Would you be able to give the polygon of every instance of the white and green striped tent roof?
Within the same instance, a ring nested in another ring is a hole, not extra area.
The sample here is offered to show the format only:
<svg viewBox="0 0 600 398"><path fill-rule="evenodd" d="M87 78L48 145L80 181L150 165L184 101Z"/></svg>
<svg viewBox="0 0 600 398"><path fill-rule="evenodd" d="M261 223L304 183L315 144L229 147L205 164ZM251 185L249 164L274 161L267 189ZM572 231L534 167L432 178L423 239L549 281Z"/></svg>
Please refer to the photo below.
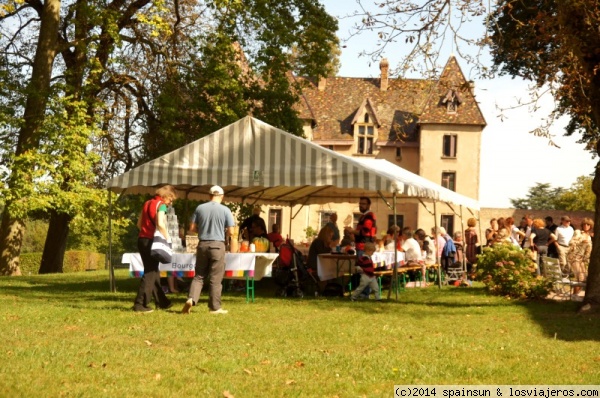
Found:
<svg viewBox="0 0 600 398"><path fill-rule="evenodd" d="M434 200L464 206L474 210L480 210L478 201L453 192L384 160L355 158L342 155L248 116L207 136L144 164L108 181L107 189L120 193L153 193L158 186L169 184L175 186L180 197L194 199L207 199L208 189L213 185L220 185L225 190L225 201L241 201L271 204L303 204L357 201L362 196L392 198L394 192L398 198L418 198L422 200Z"/></svg>

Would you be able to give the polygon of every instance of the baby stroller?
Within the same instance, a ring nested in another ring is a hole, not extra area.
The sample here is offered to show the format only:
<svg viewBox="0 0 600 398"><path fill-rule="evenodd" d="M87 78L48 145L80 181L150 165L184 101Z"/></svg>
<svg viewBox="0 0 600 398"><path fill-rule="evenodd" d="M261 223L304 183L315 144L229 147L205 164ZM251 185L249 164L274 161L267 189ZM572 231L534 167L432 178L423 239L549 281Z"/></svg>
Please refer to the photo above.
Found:
<svg viewBox="0 0 600 398"><path fill-rule="evenodd" d="M319 284L315 277L311 274L304 263L303 256L293 245L288 238L279 248L278 267L273 270L273 277L278 286L276 295L283 297L294 297L303 298L305 291L310 293L314 292L316 296L319 293L318 288Z"/></svg>

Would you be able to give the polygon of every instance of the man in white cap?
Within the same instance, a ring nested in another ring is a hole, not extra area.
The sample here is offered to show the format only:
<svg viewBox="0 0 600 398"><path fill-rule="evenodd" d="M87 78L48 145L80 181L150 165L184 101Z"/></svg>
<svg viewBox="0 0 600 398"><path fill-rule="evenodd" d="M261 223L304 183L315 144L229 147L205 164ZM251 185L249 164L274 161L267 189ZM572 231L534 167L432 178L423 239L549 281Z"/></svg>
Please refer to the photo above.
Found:
<svg viewBox="0 0 600 398"><path fill-rule="evenodd" d="M216 185L209 189L210 201L198 206L193 215L190 227L191 232L199 231L199 241L196 256L195 276L192 281L187 300L181 312L187 314L191 313L191 308L197 304L205 279L209 284L209 297L208 306L211 314L224 314L228 312L221 308L222 281L225 269L225 250L226 240L232 233L235 222L232 214L228 207L221 204L224 194L223 188Z"/></svg>

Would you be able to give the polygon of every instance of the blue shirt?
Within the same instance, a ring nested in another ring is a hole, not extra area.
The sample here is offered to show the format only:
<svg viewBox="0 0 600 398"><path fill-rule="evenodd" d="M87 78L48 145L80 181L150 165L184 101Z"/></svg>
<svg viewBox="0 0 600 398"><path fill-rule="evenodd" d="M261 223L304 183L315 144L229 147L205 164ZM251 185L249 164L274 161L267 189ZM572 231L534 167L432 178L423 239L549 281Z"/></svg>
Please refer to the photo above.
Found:
<svg viewBox="0 0 600 398"><path fill-rule="evenodd" d="M200 241L225 241L225 229L236 225L232 214L229 208L219 203L212 201L200 205L196 208L191 221L196 224L198 229L198 234Z"/></svg>

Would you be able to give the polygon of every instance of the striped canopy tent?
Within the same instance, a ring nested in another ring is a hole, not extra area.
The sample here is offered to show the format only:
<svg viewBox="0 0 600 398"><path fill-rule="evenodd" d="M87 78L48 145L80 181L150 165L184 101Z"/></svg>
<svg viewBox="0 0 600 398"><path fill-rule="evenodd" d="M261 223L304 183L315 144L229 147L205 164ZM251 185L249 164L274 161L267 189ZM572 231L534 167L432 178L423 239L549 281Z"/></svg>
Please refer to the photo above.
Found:
<svg viewBox="0 0 600 398"><path fill-rule="evenodd" d="M146 163L108 181L106 186L109 191L124 194L153 194L158 186L169 184L175 186L179 198L207 200L209 187L219 185L224 189L226 200L264 204L297 205L320 204L335 202L355 202L362 196L383 198L394 212L395 217L397 199L433 202L435 212L435 202L442 202L479 211L478 201L456 193L385 160L348 157L281 130L252 117L247 116L232 124L187 145ZM113 267L111 263L111 290L115 291Z"/></svg>
<svg viewBox="0 0 600 398"><path fill-rule="evenodd" d="M224 189L227 200L286 205L357 201L359 197L378 195L384 199L401 198L415 198L444 202L479 210L479 205L477 201L444 188L426 179L384 160L352 158L335 152L267 124L257 119L248 116L209 135L133 169L108 181L107 188L113 192L129 194L147 193L152 194L159 185L170 184L176 188L179 197L199 200L208 199L207 192L211 185L220 185Z"/></svg>

